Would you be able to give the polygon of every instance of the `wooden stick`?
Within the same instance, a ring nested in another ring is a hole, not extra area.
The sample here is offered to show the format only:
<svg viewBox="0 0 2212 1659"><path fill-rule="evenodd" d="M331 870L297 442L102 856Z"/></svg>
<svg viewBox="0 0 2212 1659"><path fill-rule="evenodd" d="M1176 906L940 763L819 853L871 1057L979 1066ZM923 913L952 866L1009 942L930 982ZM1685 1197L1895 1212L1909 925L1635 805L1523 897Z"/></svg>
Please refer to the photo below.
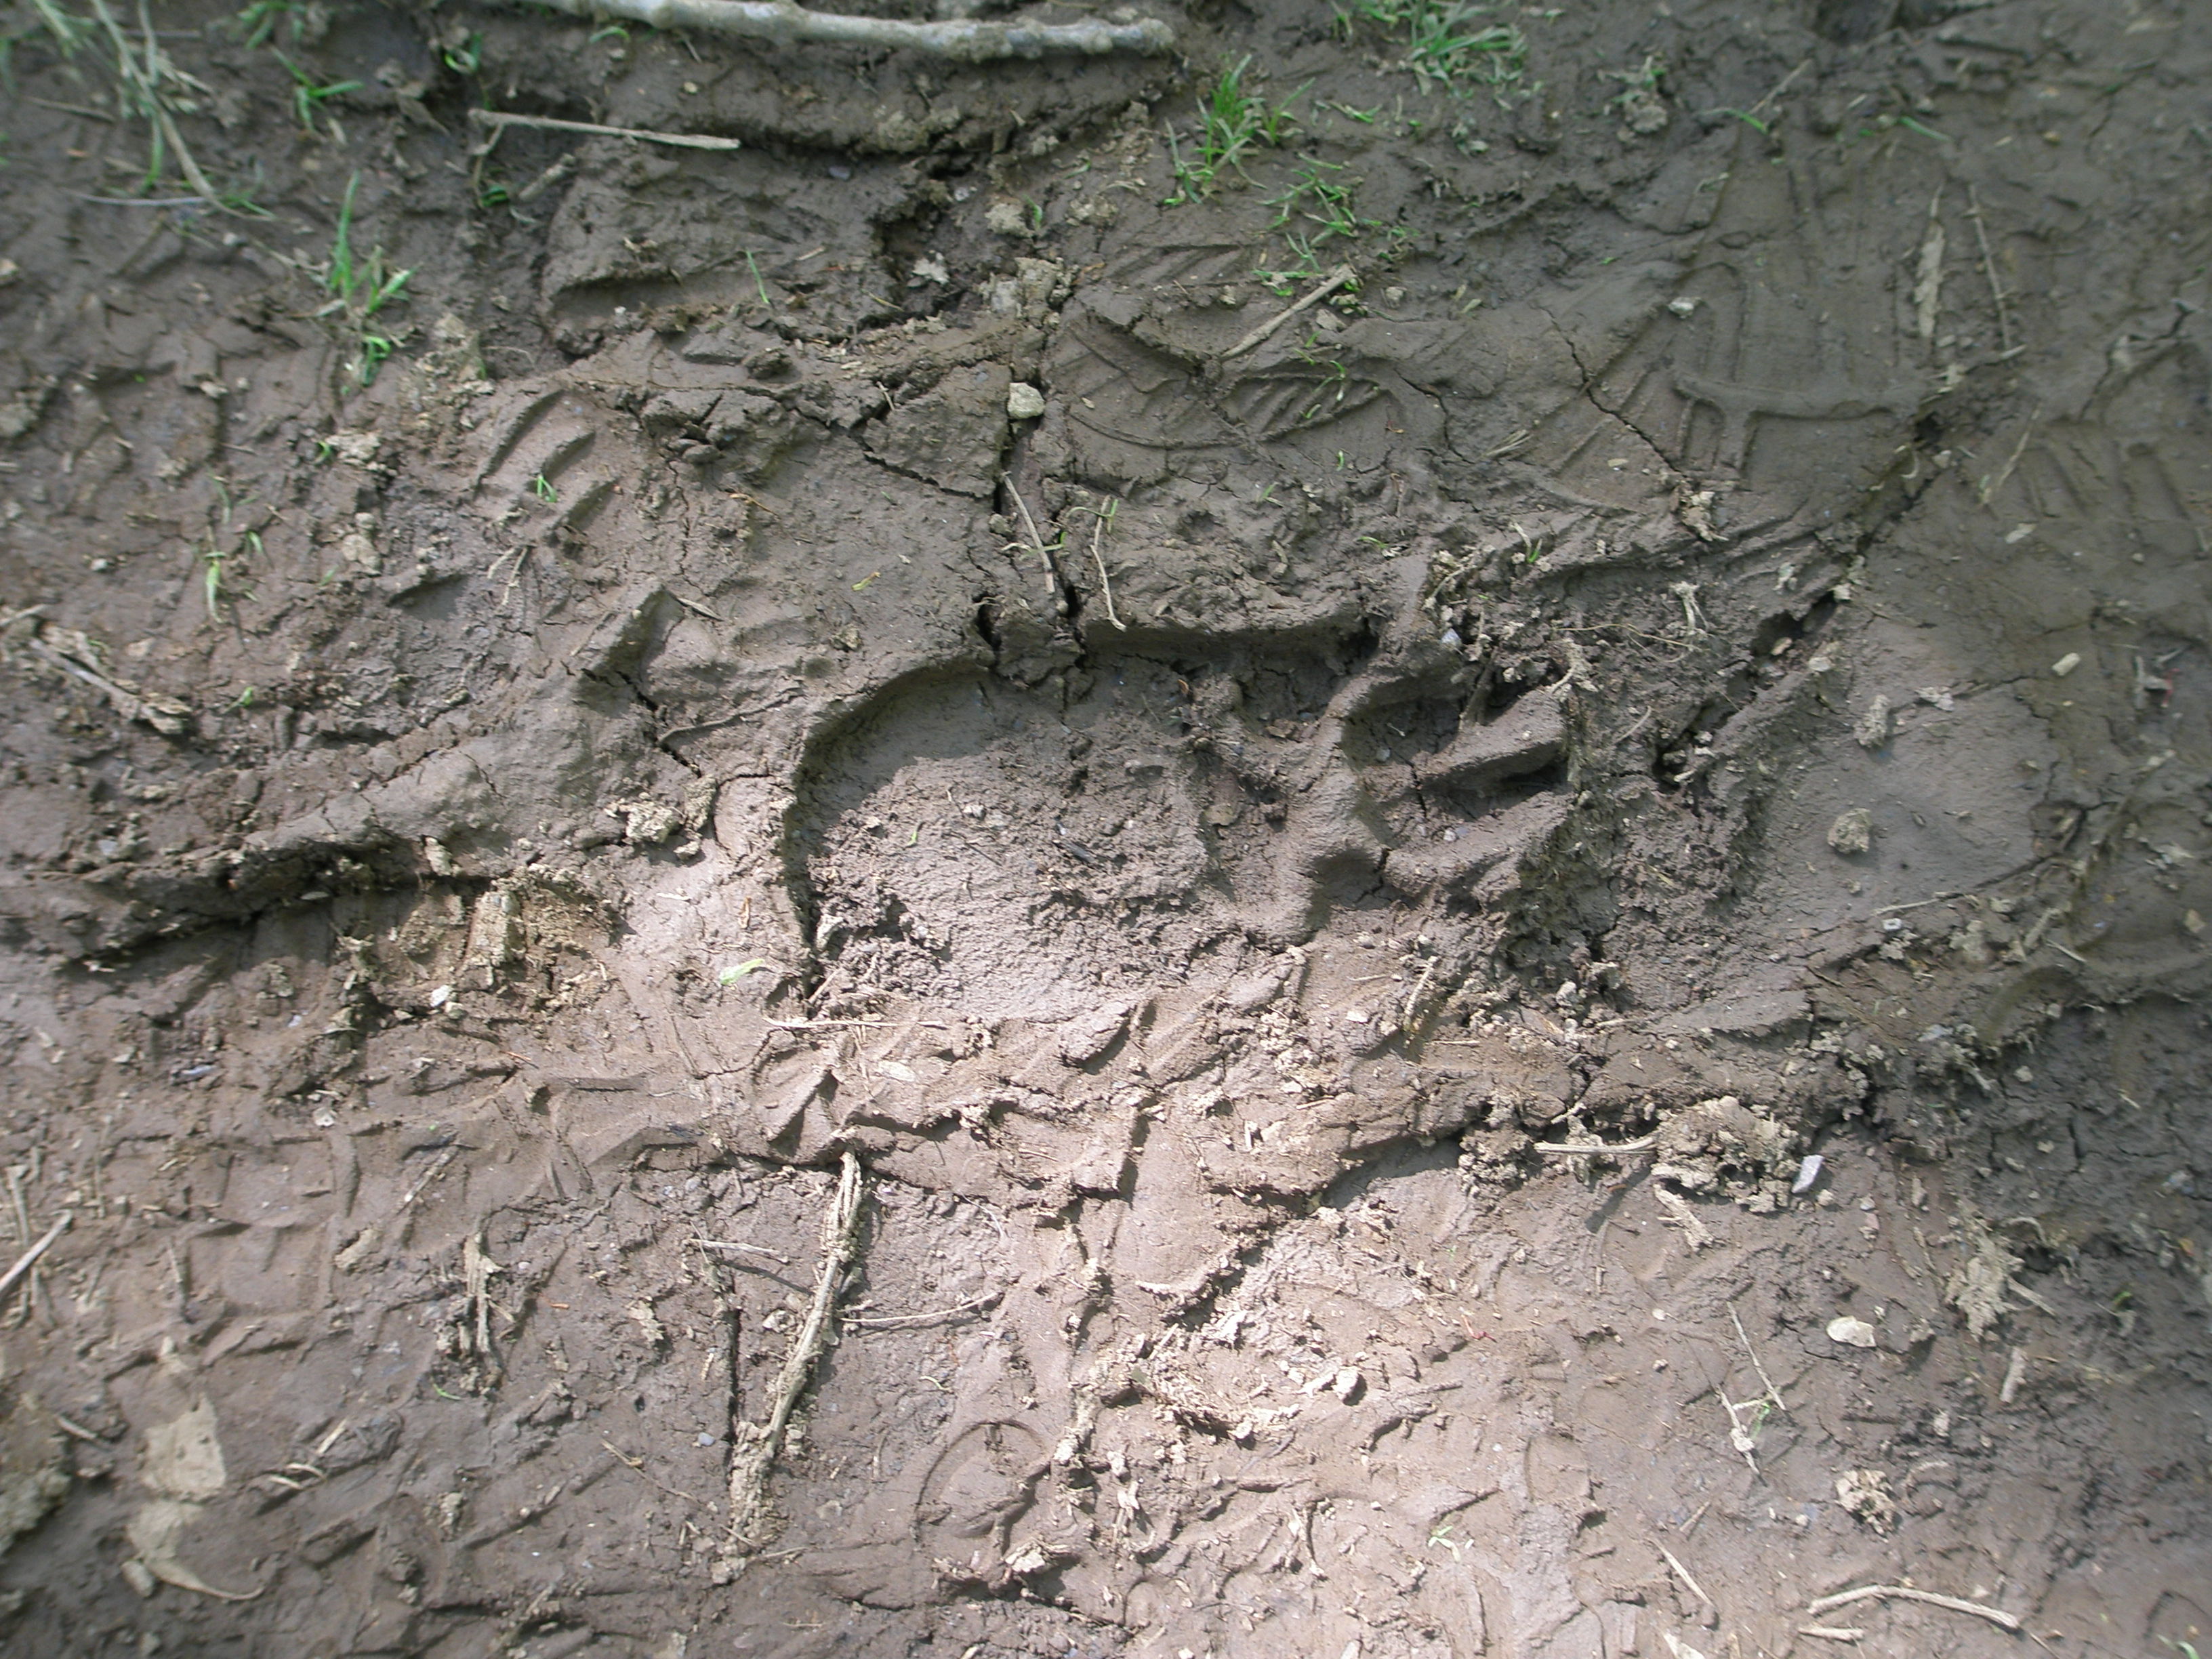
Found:
<svg viewBox="0 0 2212 1659"><path fill-rule="evenodd" d="M769 1020L765 1023L774 1029L789 1030L834 1028L888 1028L916 1025L927 1029L942 1030L949 1029L945 1023L929 1020L909 1020L904 1021L854 1018L811 1018L801 1020Z"/></svg>
<svg viewBox="0 0 2212 1659"><path fill-rule="evenodd" d="M1126 631L1126 627L1116 613L1106 564L1103 556L1103 533L1108 520L1107 514L1096 514L1094 518L1093 556L1101 580L1103 595L1108 621L1116 630Z"/></svg>
<svg viewBox="0 0 2212 1659"><path fill-rule="evenodd" d="M1339 266L1316 289L1269 321L1255 328L1223 354L1224 359L1239 356L1261 343L1289 321L1329 295L1355 279L1355 271L1350 264Z"/></svg>
<svg viewBox="0 0 2212 1659"><path fill-rule="evenodd" d="M595 21L614 17L665 30L691 28L769 41L779 46L824 43L919 51L969 62L1058 53L1100 54L1116 51L1157 56L1174 50L1176 36L1168 24L1150 18L1123 25L1097 22L1052 25L959 20L921 23L813 11L784 0L544 0L550 9Z"/></svg>
<svg viewBox="0 0 2212 1659"><path fill-rule="evenodd" d="M1789 1408L1763 1365L1733 1304L1729 1305L1729 1312L1736 1330L1766 1391L1767 1396L1779 1411L1787 1415Z"/></svg>
<svg viewBox="0 0 2212 1659"><path fill-rule="evenodd" d="M1691 1591L1709 1607L1717 1613L1717 1607L1714 1601L1678 1559L1662 1545L1657 1547L1670 1566Z"/></svg>
<svg viewBox="0 0 2212 1659"><path fill-rule="evenodd" d="M744 148L742 141L737 138L617 127L597 124L472 108L468 114L471 122L496 134L510 127L546 130L630 139L674 147L716 151L734 151Z"/></svg>
<svg viewBox="0 0 2212 1659"><path fill-rule="evenodd" d="M1986 279L1990 289L1999 325L2001 349L2008 353L2012 346L2010 323L2006 304L2008 295L2000 282L1984 224L1978 195L1972 185L1968 184L1968 216L1975 229Z"/></svg>
<svg viewBox="0 0 2212 1659"><path fill-rule="evenodd" d="M1817 1614L1864 1600L1890 1597L1910 1600L1980 1617L2011 1632L2021 1629L2021 1620L2012 1614L1984 1604L1903 1586L1869 1585L1824 1597L1808 1605L1808 1613Z"/></svg>
<svg viewBox="0 0 2212 1659"><path fill-rule="evenodd" d="M1534 1150L1547 1155L1601 1155L1630 1152L1648 1149L1655 1144L1657 1136L1654 1134L1626 1143L1577 1145L1573 1144L1534 1143Z"/></svg>
<svg viewBox="0 0 2212 1659"><path fill-rule="evenodd" d="M831 1335L835 1305L845 1273L856 1252L864 1191L864 1173L857 1155L848 1151L842 1155L840 1180L823 1223L823 1253L809 1314L776 1376L772 1411L764 1424L735 1424L730 1479L731 1524L714 1571L717 1583L728 1583L767 1540L769 1514L768 1483L795 1408Z"/></svg>
<svg viewBox="0 0 2212 1659"><path fill-rule="evenodd" d="M998 1292L992 1291L951 1308L899 1316L848 1316L845 1322L850 1327L870 1329L890 1329L924 1324L956 1317L977 1311L997 1299Z"/></svg>
<svg viewBox="0 0 2212 1659"><path fill-rule="evenodd" d="M61 1213L45 1235L21 1255L4 1275L0 1275L0 1296L4 1296L72 1224L73 1213L66 1211Z"/></svg>
<svg viewBox="0 0 2212 1659"><path fill-rule="evenodd" d="M750 1253L766 1256L781 1264L789 1265L790 1258L768 1248L744 1243L711 1240L702 1237L695 1237L689 1242L702 1249L711 1250Z"/></svg>

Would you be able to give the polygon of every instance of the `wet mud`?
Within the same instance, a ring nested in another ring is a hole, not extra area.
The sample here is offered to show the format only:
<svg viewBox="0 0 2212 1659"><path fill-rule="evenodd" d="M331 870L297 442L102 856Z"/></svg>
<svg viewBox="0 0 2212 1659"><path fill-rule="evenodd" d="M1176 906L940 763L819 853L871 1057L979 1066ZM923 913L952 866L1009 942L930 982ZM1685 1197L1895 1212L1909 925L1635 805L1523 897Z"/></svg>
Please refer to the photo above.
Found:
<svg viewBox="0 0 2212 1659"><path fill-rule="evenodd" d="M9 9L0 247L1 1267L29 1257L0 1315L0 1649L78 1655L1121 1655L1733 1659L1837 1650L2179 1656L2212 1635L2206 912L2211 912L2207 18L2191 6L1676 2L1492 13L1487 58L1424 57L1392 6L1163 9L1175 53L969 64L848 47L775 48L485 6L154 9L174 126L225 205L146 191L148 128L93 33ZM1275 122L1205 175L1223 76ZM470 121L478 109L730 141L722 149ZM821 1270L843 1170L864 1183L849 1271ZM741 1490L779 1407L761 1516Z"/></svg>

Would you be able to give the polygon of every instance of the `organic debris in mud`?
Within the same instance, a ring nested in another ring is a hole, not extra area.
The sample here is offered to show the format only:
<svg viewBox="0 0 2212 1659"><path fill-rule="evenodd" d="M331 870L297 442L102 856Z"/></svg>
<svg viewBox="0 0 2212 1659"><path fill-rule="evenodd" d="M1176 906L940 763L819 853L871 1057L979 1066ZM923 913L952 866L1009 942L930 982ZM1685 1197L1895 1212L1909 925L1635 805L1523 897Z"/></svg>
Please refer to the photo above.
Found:
<svg viewBox="0 0 2212 1659"><path fill-rule="evenodd" d="M2012 1308L2006 1299L2008 1291L2024 1294L2014 1276L2023 1265L2022 1259L2006 1248L1980 1214L1963 1206L1956 1221L1961 1248L1961 1261L1945 1279L1945 1297L1963 1316L1974 1339L1983 1340Z"/></svg>
<svg viewBox="0 0 2212 1659"><path fill-rule="evenodd" d="M4 1556L19 1536L33 1529L70 1489L71 1480L62 1433L36 1401L15 1383L0 1381L0 1556Z"/></svg>
<svg viewBox="0 0 2212 1659"><path fill-rule="evenodd" d="M666 30L695 29L786 46L814 43L921 52L970 63L1011 58L1034 58L1054 53L1093 54L1116 52L1157 55L1174 50L1175 33L1158 20L1047 25L959 17L927 23L817 11L782 0L542 0L549 8L588 19L619 18Z"/></svg>
<svg viewBox="0 0 2212 1659"><path fill-rule="evenodd" d="M1900 1510L1886 1473L1870 1469L1850 1469L1838 1477L1834 1484L1838 1500L1845 1510L1879 1534L1885 1534L1894 1528Z"/></svg>
<svg viewBox="0 0 2212 1659"><path fill-rule="evenodd" d="M763 1421L734 1423L728 1486L730 1507L727 1531L714 1570L716 1583L727 1583L769 1540L769 1477L783 1449L793 1416L822 1356L833 1341L836 1303L858 1249L866 1188L863 1169L856 1155L848 1151L842 1156L839 1175L822 1223L821 1257L805 1320L794 1335L773 1385L769 1410Z"/></svg>
<svg viewBox="0 0 2212 1659"><path fill-rule="evenodd" d="M2020 1631L2022 1623L2016 1616L1986 1604L1907 1586L1869 1585L1820 1598L1808 1605L1807 1612L1816 1615L1869 1599L1905 1599L1981 1618L2009 1631Z"/></svg>

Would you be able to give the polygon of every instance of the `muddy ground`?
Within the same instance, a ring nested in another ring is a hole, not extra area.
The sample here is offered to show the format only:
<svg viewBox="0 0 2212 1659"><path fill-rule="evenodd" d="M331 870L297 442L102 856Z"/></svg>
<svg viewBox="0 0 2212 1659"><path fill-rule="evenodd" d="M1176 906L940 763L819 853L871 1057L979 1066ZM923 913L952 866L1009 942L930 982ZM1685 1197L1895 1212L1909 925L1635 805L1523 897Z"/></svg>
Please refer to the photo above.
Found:
<svg viewBox="0 0 2212 1659"><path fill-rule="evenodd" d="M86 1656L1385 1656L2194 1655L2212 1631L2208 564L2212 13L2191 3L1796 0L1500 9L1487 52L1422 58L1400 23L1314 3L1161 8L1176 52L972 65L856 47L770 48L468 3L112 9L171 125L159 162L97 15L9 8L0 211L2 1266L70 1222L8 1295L0 1344L0 1650ZM810 1313L846 1160L865 1182L854 1258L754 1525L731 1537L732 1494ZM1241 85L1280 121L1206 179L1198 100L1249 55ZM742 141L715 149L471 121L478 109ZM1867 1584L1935 1591L2002 1616L1891 1597L1814 1605Z"/></svg>

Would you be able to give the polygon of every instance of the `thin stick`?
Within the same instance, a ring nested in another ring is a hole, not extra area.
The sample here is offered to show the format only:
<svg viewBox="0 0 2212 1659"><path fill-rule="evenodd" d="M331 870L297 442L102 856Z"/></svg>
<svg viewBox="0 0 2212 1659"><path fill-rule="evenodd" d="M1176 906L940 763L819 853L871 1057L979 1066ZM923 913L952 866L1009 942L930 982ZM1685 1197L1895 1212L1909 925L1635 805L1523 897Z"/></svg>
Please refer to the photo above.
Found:
<svg viewBox="0 0 2212 1659"><path fill-rule="evenodd" d="M994 1300L998 1293L994 1291L983 1294L950 1309L900 1316L870 1317L848 1316L844 1322L850 1327L873 1329L889 1329L927 1323L958 1316L978 1310Z"/></svg>
<svg viewBox="0 0 2212 1659"><path fill-rule="evenodd" d="M73 1212L64 1211L45 1235L21 1255L4 1275L0 1275L0 1296L4 1296L26 1273L29 1271L73 1221Z"/></svg>
<svg viewBox="0 0 2212 1659"><path fill-rule="evenodd" d="M434 1162L429 1170L402 1196L397 1207L404 1210L411 1205L459 1153L461 1147L456 1143L446 1147Z"/></svg>
<svg viewBox="0 0 2212 1659"><path fill-rule="evenodd" d="M923 1325L940 1318L960 1318L960 1314L972 1314L980 1307L987 1307L998 1300L998 1291L988 1289L981 1297L970 1297L956 1307L937 1307L926 1314L884 1314L878 1318L864 1318L857 1314L848 1314L844 1322L871 1332L889 1332L903 1325Z"/></svg>
<svg viewBox="0 0 2212 1659"><path fill-rule="evenodd" d="M1853 1627L1836 1627L1817 1625L1807 1625L1797 1627L1799 1633L1844 1643L1855 1643L1863 1639L1866 1632L1863 1629Z"/></svg>
<svg viewBox="0 0 2212 1659"><path fill-rule="evenodd" d="M1565 1156L1617 1154L1649 1149L1656 1142L1656 1133L1630 1142L1613 1144L1569 1144L1534 1143L1534 1150L1543 1154Z"/></svg>
<svg viewBox="0 0 2212 1659"><path fill-rule="evenodd" d="M1673 1570L1692 1593L1710 1608L1717 1613L1717 1605L1695 1578L1675 1556L1663 1546L1659 1545L1660 1552Z"/></svg>
<svg viewBox="0 0 2212 1659"><path fill-rule="evenodd" d="M2029 417L2018 442L2003 465L1996 474L1984 477L1978 488L1978 494L1980 503L1986 507L2012 475L2032 436L2041 413L2039 404Z"/></svg>
<svg viewBox="0 0 2212 1659"><path fill-rule="evenodd" d="M1981 1603L1903 1586L1869 1585L1821 1598L1808 1605L1807 1613L1817 1614L1864 1600L1892 1597L1913 1601L1983 1618L2009 1631L2021 1629L2020 1619L2006 1612Z"/></svg>
<svg viewBox="0 0 2212 1659"><path fill-rule="evenodd" d="M1734 1306L1730 1304L1729 1310L1732 1322L1771 1400L1778 1410L1787 1415L1788 1408L1761 1362Z"/></svg>
<svg viewBox="0 0 2212 1659"><path fill-rule="evenodd" d="M472 108L468 114L471 122L491 131L495 136L510 127L538 129L624 138L675 147L714 151L735 151L745 147L738 138L617 127L597 124Z"/></svg>
<svg viewBox="0 0 2212 1659"><path fill-rule="evenodd" d="M856 1253L864 1189L864 1172L857 1155L848 1151L842 1155L840 1180L823 1225L823 1253L809 1315L777 1375L772 1410L765 1424L734 1424L730 1481L730 1528L715 1570L718 1581L726 1583L767 1540L769 1518L768 1483L793 1412L831 1335L835 1304L846 1271Z"/></svg>
<svg viewBox="0 0 2212 1659"><path fill-rule="evenodd" d="M780 1263L789 1265L790 1258L767 1248L738 1242L715 1241L696 1237L689 1242L701 1248L710 1250L752 1253L766 1256Z"/></svg>
<svg viewBox="0 0 2212 1659"><path fill-rule="evenodd" d="M1771 104L1792 85L1803 71L1812 66L1815 60L1808 58L1797 64L1747 112L1754 115Z"/></svg>
<svg viewBox="0 0 2212 1659"><path fill-rule="evenodd" d="M1111 516L1111 509L1108 513L1095 515L1093 550L1094 559L1101 580L1103 600L1108 621L1116 630L1126 631L1126 625L1119 618L1115 611L1109 579L1103 554L1103 531Z"/></svg>
<svg viewBox="0 0 2212 1659"><path fill-rule="evenodd" d="M2002 349L2008 352L2012 347L2010 323L2006 304L2008 296L1998 279L1990 245L1984 230L1981 210L1974 186L1968 185L1969 204L1968 216L1974 227L1987 280L1991 291L1999 327Z"/></svg>
<svg viewBox="0 0 2212 1659"><path fill-rule="evenodd" d="M1224 359L1237 356L1261 343L1291 319L1332 293L1354 280L1356 273L1351 265L1344 264L1338 267L1316 288L1268 322L1255 328L1223 354Z"/></svg>
<svg viewBox="0 0 2212 1659"><path fill-rule="evenodd" d="M1062 615L1066 614L1066 602L1062 593L1063 584L1051 549L1044 543L1036 522L1019 491L1008 476L1002 478L1005 488L1016 506L1030 539L1034 550L1039 556L1047 577L1048 593L1052 598L1056 611ZM1059 539L1064 545L1065 532Z"/></svg>
<svg viewBox="0 0 2212 1659"><path fill-rule="evenodd" d="M113 114L88 106L55 101L36 97L27 97L23 102L111 124L116 119Z"/></svg>
<svg viewBox="0 0 2212 1659"><path fill-rule="evenodd" d="M34 636L27 641L27 648L43 661L98 690L125 720L139 720L166 737L182 733L190 708L167 699L151 699L139 695L120 683L84 665Z"/></svg>
<svg viewBox="0 0 2212 1659"><path fill-rule="evenodd" d="M1155 56L1174 50L1175 34L1165 23L1150 18L1121 26L1096 22L1042 25L960 20L921 23L811 11L784 0L544 0L550 9L592 20L618 18L665 30L691 28L763 40L779 45L825 43L920 51L973 63L1012 57L1035 58L1052 53L1097 54L1121 51Z"/></svg>
<svg viewBox="0 0 2212 1659"><path fill-rule="evenodd" d="M949 1029L945 1023L927 1020L914 1021L901 1021L849 1018L811 1018L802 1020L769 1020L765 1023L775 1030L802 1030L828 1028L887 1028L915 1025L928 1029L943 1030Z"/></svg>

